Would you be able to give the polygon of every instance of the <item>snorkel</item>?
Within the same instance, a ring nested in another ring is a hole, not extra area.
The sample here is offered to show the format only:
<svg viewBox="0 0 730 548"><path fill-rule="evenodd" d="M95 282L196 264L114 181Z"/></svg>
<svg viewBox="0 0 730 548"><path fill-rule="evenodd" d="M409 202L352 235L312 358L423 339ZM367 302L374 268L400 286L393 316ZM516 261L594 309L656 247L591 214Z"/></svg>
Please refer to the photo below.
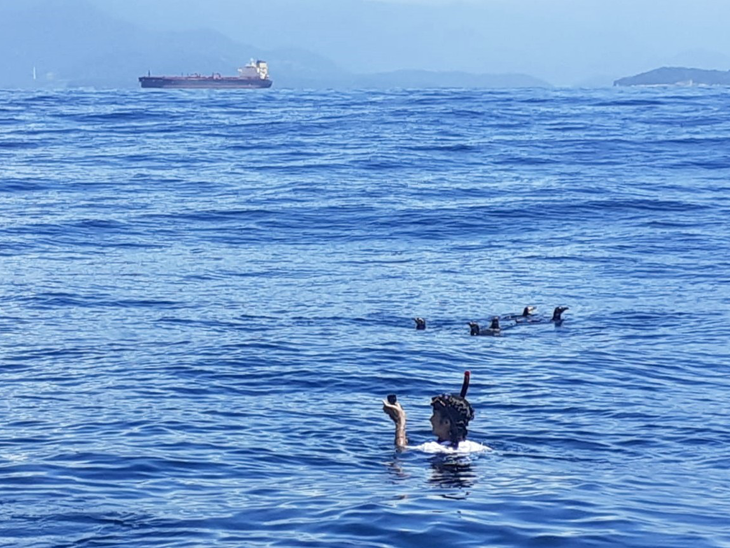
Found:
<svg viewBox="0 0 730 548"><path fill-rule="evenodd" d="M460 393L460 398L465 398L468 390L469 389L470 377L470 371L465 371L464 373L464 377Z"/></svg>

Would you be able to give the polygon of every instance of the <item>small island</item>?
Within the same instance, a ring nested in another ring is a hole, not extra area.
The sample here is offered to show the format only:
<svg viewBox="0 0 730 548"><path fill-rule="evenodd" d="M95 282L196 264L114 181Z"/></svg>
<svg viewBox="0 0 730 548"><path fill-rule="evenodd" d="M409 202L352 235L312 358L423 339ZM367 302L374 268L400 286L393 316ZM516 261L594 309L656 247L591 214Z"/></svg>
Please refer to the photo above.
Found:
<svg viewBox="0 0 730 548"><path fill-rule="evenodd" d="M730 71L711 70L691 68L675 67L663 67L636 75L619 79L614 82L614 86L666 86L670 85L683 86L726 86L730 85Z"/></svg>

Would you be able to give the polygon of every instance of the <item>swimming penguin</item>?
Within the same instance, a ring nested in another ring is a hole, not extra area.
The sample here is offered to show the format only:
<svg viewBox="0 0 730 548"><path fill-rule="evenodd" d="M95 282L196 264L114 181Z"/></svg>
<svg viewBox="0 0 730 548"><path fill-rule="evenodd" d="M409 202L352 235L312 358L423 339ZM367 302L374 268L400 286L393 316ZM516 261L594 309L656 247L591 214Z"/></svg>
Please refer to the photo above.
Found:
<svg viewBox="0 0 730 548"><path fill-rule="evenodd" d="M556 325L556 326L561 325L564 320L561 316L564 311L569 310L569 307L559 306L554 309L553 315L550 321Z"/></svg>
<svg viewBox="0 0 730 548"><path fill-rule="evenodd" d="M533 319L535 318L530 318L535 314L536 308L535 306L525 306L521 314L513 314L505 316L501 319L508 320L513 320L518 323L522 323Z"/></svg>
<svg viewBox="0 0 730 548"><path fill-rule="evenodd" d="M522 317L526 317L534 314L536 307L534 306L525 306L523 310Z"/></svg>
<svg viewBox="0 0 730 548"><path fill-rule="evenodd" d="M468 322L470 329L470 336L497 336L501 335L501 328L499 322L499 317L496 316L492 318L489 328L481 329L478 323L474 322Z"/></svg>
<svg viewBox="0 0 730 548"><path fill-rule="evenodd" d="M416 330L425 330L426 328L426 320L420 317L416 317L412 319L416 322Z"/></svg>

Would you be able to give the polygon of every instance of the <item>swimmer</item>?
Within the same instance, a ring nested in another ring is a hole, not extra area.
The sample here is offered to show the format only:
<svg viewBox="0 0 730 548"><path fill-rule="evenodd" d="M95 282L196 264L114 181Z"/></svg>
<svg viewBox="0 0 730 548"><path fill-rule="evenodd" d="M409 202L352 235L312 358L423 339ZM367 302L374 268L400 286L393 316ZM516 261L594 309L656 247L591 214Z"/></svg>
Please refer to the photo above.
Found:
<svg viewBox="0 0 730 548"><path fill-rule="evenodd" d="M426 328L426 320L420 317L417 317L412 319L416 322L416 330L425 330Z"/></svg>
<svg viewBox="0 0 730 548"><path fill-rule="evenodd" d="M492 450L489 447L466 439L468 432L468 424L474 417L474 410L465 397L469 381L469 372L466 372L461 394L443 394L433 397L431 401L433 412L430 420L433 434L437 436L437 441L432 441L410 448L430 453L467 453ZM393 421L395 425L395 445L400 449L409 448L406 434L406 414L394 395L390 395L383 403L383 410Z"/></svg>

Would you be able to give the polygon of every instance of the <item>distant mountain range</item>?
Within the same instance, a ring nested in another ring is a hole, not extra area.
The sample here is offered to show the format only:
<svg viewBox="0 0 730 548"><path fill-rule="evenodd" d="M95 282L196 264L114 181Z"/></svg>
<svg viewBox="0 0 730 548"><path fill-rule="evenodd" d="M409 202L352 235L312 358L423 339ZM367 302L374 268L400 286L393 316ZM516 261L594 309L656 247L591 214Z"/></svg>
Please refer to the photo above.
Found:
<svg viewBox="0 0 730 548"><path fill-rule="evenodd" d="M204 30L177 32L155 32L118 19L83 0L26 0L21 4L0 4L0 49L4 56L0 78L0 88L52 88L67 87L134 88L139 86L137 78L149 71L153 74L234 74L236 68L243 65L252 57L267 60L274 86L281 88L320 88L457 87L491 88L504 87L549 87L548 82L522 74L471 74L462 72L402 71L374 74L356 74L342 68L323 56L298 48L265 50L235 41L216 31Z"/></svg>
<svg viewBox="0 0 730 548"><path fill-rule="evenodd" d="M710 70L693 68L675 67L663 67L636 75L619 79L614 82L614 86L648 86L671 85L720 85L725 86L730 85L730 71Z"/></svg>

